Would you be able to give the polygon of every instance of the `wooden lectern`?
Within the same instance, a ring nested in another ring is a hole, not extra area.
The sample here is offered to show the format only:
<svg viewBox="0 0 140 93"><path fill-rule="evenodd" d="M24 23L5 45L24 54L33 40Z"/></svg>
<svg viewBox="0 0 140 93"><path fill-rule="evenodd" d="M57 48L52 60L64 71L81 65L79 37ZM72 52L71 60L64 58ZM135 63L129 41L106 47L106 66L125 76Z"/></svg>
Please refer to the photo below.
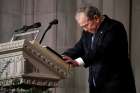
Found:
<svg viewBox="0 0 140 93"><path fill-rule="evenodd" d="M62 79L64 79L68 77L70 72L70 65L66 64L61 57L60 57L50 50L41 46L36 42L30 42L26 40L22 39L24 40L19 40L0 44L0 87L3 88L10 88L8 89L17 88L23 88L39 87L43 88L44 87L48 89L49 88L57 87L58 85L58 81ZM8 92L11 93L13 92Z"/></svg>

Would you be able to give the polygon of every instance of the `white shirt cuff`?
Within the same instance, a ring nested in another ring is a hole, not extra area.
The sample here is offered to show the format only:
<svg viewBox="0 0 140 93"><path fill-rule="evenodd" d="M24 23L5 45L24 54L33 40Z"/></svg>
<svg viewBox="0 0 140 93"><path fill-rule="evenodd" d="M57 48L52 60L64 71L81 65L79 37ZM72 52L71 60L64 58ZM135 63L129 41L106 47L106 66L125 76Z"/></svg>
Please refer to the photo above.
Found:
<svg viewBox="0 0 140 93"><path fill-rule="evenodd" d="M79 65L79 66L83 66L85 64L82 58L80 57L74 60L77 61Z"/></svg>

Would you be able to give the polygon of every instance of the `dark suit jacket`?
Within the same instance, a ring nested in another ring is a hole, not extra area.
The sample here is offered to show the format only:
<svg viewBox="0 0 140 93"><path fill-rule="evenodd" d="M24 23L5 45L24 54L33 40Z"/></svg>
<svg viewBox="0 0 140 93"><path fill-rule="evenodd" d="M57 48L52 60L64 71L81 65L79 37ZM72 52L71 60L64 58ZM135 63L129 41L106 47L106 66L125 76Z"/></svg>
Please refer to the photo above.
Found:
<svg viewBox="0 0 140 93"><path fill-rule="evenodd" d="M135 87L133 75L130 62L129 63L128 56L128 48L127 35L124 27L123 24L117 21L113 20L106 16L103 22L101 24L96 34L95 35L93 45L93 49L91 49L91 41L92 33L90 33L83 31L82 35L80 39L73 48L70 49L63 53L68 56L69 56L74 59L80 57L82 58L85 64L85 67L89 67L89 72L90 70L89 77L89 84L91 91L94 91L94 93L135 93ZM95 81L95 83L96 85L93 84L93 77Z"/></svg>

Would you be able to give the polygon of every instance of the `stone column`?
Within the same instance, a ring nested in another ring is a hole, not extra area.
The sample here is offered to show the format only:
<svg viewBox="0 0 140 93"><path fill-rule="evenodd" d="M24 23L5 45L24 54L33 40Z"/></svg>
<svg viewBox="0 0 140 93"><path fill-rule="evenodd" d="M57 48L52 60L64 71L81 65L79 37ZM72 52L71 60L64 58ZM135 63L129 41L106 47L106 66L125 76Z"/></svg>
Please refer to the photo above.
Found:
<svg viewBox="0 0 140 93"><path fill-rule="evenodd" d="M132 0L132 25L131 40L131 61L133 65L133 68L135 76L135 81L136 85L137 93L140 93L140 26L139 22L140 14L140 0Z"/></svg>
<svg viewBox="0 0 140 93"><path fill-rule="evenodd" d="M56 41L57 40L56 48L59 53L61 53L67 49L71 47L73 47L73 46L76 42L76 22L74 16L75 18L76 4L76 0L56 0L56 6L57 18L59 21L59 23L57 27L57 32L56 39L57 37ZM57 92L60 93L77 93L74 91L78 88L75 85L75 73L73 70L71 76L67 79L63 80L60 82L60 86L57 88Z"/></svg>

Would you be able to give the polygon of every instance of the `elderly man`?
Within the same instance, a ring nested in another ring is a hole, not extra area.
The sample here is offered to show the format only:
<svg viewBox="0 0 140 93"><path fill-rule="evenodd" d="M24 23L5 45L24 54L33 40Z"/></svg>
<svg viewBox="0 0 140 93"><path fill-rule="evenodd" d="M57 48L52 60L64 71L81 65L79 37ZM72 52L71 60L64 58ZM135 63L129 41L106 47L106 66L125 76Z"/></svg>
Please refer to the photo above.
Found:
<svg viewBox="0 0 140 93"><path fill-rule="evenodd" d="M65 62L71 63L74 66L80 66L89 67L89 85L90 93L136 93L134 79L130 62L128 58L128 48L127 35L124 27L123 24L117 21L112 19L105 15L101 15L101 14L97 8L92 6L87 6L79 9L76 14L76 20L78 23L83 29L82 35L80 39L75 45L74 47L69 49L63 53Z"/></svg>

